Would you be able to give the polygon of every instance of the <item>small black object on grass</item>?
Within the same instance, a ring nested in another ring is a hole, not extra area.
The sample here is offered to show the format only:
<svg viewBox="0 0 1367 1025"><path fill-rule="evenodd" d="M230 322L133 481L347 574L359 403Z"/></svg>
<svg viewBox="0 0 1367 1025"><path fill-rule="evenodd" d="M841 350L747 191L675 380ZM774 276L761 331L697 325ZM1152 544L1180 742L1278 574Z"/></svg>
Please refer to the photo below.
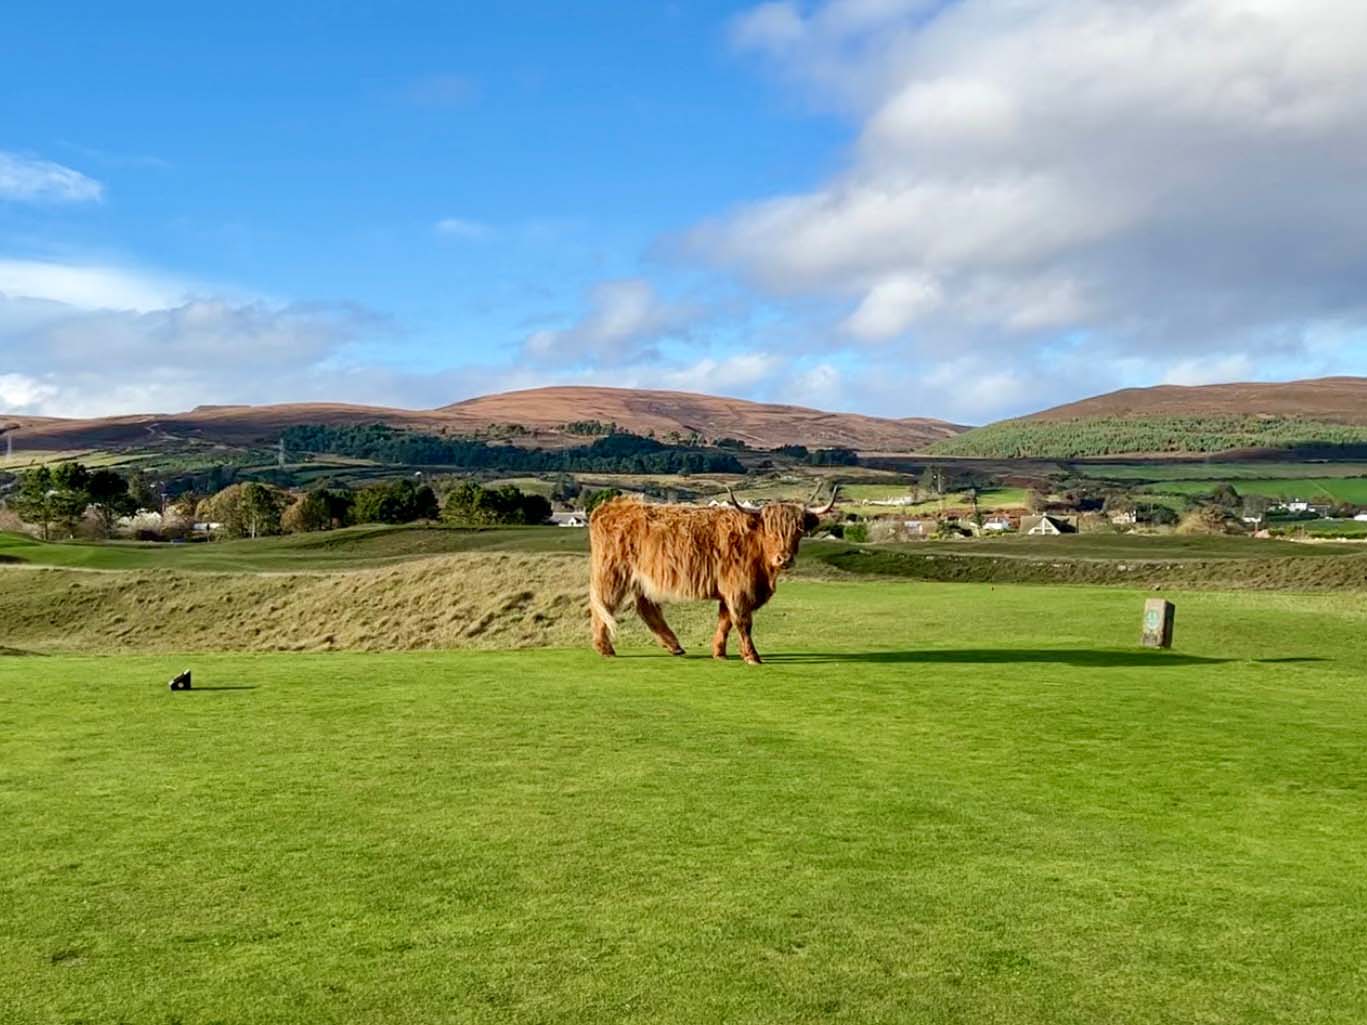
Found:
<svg viewBox="0 0 1367 1025"><path fill-rule="evenodd" d="M191 670L187 669L172 678L169 683L169 687L170 691L187 690L191 689Z"/></svg>

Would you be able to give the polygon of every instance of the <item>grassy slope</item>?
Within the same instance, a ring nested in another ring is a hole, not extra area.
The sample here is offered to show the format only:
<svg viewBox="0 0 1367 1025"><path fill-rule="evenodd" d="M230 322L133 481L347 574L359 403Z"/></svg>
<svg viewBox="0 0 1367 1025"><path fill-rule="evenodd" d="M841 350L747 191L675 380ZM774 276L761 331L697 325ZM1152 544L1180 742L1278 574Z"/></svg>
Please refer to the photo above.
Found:
<svg viewBox="0 0 1367 1025"><path fill-rule="evenodd" d="M0 533L0 562L19 561L30 564L106 570L169 569L191 571L282 571L348 569L379 565L414 557L488 551L576 552L587 551L586 531L566 528L513 528L469 529L417 526L367 526L335 531L236 541L174 545L155 543L74 543L46 544L26 536Z"/></svg>
<svg viewBox="0 0 1367 1025"><path fill-rule="evenodd" d="M1179 595L1177 655L1134 650L1142 593L1106 590L851 584L787 588L761 617L756 638L772 662L762 669L643 652L605 664L586 652L205 656L191 660L201 690L170 696L162 683L185 658L0 658L0 821L20 824L0 848L0 1021L29 1022L612 1022L1219 1023L1364 1021L1367 894L1367 696L1361 686L1367 609L1334 597Z"/></svg>

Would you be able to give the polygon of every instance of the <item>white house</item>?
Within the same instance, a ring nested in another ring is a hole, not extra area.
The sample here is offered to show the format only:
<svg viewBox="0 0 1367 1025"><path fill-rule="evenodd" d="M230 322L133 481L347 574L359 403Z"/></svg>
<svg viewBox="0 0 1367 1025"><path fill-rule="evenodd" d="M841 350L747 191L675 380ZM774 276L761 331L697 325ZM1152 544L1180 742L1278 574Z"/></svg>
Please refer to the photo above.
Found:
<svg viewBox="0 0 1367 1025"><path fill-rule="evenodd" d="M575 527L579 528L586 527L588 523L588 515L580 509L568 512L557 512L551 514L551 524L562 527Z"/></svg>
<svg viewBox="0 0 1367 1025"><path fill-rule="evenodd" d="M1353 517L1355 521L1362 522L1367 522L1367 512L1362 512L1357 514Z"/></svg>
<svg viewBox="0 0 1367 1025"><path fill-rule="evenodd" d="M988 532L1005 532L1012 529L1012 523L1009 517L1003 516L993 516L984 520L982 527L983 531Z"/></svg>
<svg viewBox="0 0 1367 1025"><path fill-rule="evenodd" d="M119 529L133 531L159 531L163 526L163 517L159 511L140 509L132 515L120 517L115 520L114 526Z"/></svg>
<svg viewBox="0 0 1367 1025"><path fill-rule="evenodd" d="M1076 527L1066 519L1047 515L1023 517L1021 523L1021 533L1034 536L1055 536L1067 533L1076 533Z"/></svg>
<svg viewBox="0 0 1367 1025"><path fill-rule="evenodd" d="M883 499L869 499L863 500L861 504L880 506L890 506L894 507L914 505L918 503L914 495L906 495Z"/></svg>

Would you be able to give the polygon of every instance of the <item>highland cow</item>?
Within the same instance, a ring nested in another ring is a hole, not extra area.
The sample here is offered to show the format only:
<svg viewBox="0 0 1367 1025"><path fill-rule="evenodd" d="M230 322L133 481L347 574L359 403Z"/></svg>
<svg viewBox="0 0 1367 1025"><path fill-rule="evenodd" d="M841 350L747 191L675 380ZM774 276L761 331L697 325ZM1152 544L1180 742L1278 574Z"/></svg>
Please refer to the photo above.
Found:
<svg viewBox="0 0 1367 1025"><path fill-rule="evenodd" d="M837 486L827 504L818 508L796 503L770 503L754 510L741 505L728 488L729 505L712 507L653 505L630 499L616 498L596 508L590 520L591 576L589 593L594 647L603 656L614 656L615 612L629 595L634 598L637 613L667 651L680 656L685 651L664 619L660 602L683 600L714 600L719 602L719 618L712 645L713 657L725 660L729 632L734 625L739 636L742 658L753 665L762 662L751 638L752 615L773 596L780 573L792 566L802 537L835 507Z"/></svg>

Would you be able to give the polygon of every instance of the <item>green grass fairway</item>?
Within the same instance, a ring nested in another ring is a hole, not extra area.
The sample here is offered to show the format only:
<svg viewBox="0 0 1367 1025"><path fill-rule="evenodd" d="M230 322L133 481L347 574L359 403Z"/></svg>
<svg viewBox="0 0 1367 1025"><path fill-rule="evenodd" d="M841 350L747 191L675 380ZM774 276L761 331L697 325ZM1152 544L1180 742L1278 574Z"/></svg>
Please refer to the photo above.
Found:
<svg viewBox="0 0 1367 1025"><path fill-rule="evenodd" d="M1111 589L793 582L757 617L756 640L771 663L757 668L629 646L611 663L582 650L170 657L0 657L0 1022L27 1023L431 1023L884 1022L1025 1025L1314 1022L1359 1025L1367 1015L1367 603L1358 595L1176 594L1178 652L1135 649L1144 592ZM189 663L200 690L171 695L164 680ZM698 654L707 622L683 616L684 641Z"/></svg>

